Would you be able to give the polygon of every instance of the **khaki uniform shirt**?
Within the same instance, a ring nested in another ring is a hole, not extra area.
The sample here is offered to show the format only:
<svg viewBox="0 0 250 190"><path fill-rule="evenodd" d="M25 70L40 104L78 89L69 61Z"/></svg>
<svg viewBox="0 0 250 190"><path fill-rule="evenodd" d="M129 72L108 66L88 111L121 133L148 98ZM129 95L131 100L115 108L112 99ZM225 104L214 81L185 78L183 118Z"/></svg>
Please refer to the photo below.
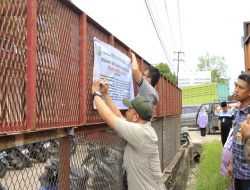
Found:
<svg viewBox="0 0 250 190"><path fill-rule="evenodd" d="M125 168L127 173L128 187L129 190L165 190L166 188L162 180L162 173L160 167L160 163L158 145L158 140L157 135L155 131L151 126L151 122L144 124L139 124L126 121L122 119L118 119L115 128L119 135L124 138L127 142L126 147L125 145L124 160Z"/></svg>

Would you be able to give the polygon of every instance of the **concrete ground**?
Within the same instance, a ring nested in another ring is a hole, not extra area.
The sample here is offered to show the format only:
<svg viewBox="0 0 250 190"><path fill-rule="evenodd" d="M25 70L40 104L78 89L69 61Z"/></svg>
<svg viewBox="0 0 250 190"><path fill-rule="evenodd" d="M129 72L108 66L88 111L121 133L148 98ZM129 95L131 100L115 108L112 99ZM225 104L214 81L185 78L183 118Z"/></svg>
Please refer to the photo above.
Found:
<svg viewBox="0 0 250 190"><path fill-rule="evenodd" d="M201 138L200 131L196 129L197 130L193 129L190 129L189 132L189 134L193 143L202 143L216 140L219 141L221 140L221 137L219 132L213 134L205 135L207 136L203 139Z"/></svg>

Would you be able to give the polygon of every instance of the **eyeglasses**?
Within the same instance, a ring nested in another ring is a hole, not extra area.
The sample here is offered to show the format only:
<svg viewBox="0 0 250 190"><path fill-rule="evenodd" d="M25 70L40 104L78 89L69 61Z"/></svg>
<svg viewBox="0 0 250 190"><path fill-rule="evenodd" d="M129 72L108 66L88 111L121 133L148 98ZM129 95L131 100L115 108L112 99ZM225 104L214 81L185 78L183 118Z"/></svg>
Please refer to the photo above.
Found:
<svg viewBox="0 0 250 190"><path fill-rule="evenodd" d="M144 76L148 78L149 78L151 77L143 73L143 77Z"/></svg>

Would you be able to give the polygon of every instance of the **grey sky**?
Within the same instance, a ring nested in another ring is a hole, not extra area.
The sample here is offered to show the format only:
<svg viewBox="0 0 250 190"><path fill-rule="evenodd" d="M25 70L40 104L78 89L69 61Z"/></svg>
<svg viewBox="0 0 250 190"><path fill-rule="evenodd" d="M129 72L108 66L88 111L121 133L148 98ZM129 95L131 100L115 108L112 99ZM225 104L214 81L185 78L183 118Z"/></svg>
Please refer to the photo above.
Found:
<svg viewBox="0 0 250 190"><path fill-rule="evenodd" d="M177 63L172 60L178 58L174 51L184 51L185 55L181 58L186 61L180 64L180 70L195 70L198 62L198 57L206 54L224 56L228 66L228 70L227 74L231 79L230 83L231 91L233 90L233 82L237 77L241 70L244 70L244 59L243 48L241 45L241 38L243 35L243 21L250 21L250 14L249 10L250 4L249 0L183 0L166 0L166 8L163 0L146 0L152 10L153 16L157 21L157 27L159 31L165 47L165 54L162 48L152 23L144 0L74 0L73 1L76 5L132 49L152 64L157 64L161 62L168 63L172 70L176 72ZM178 18L178 4L179 2L180 24Z"/></svg>

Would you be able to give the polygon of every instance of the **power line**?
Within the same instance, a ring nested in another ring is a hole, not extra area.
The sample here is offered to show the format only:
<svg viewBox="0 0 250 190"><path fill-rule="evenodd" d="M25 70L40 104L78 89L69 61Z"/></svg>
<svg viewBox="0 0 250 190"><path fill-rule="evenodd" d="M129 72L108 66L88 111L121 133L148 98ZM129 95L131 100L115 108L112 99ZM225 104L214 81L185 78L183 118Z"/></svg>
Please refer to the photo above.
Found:
<svg viewBox="0 0 250 190"><path fill-rule="evenodd" d="M145 1L147 8L148 11L152 22L156 32L159 40L164 51L166 57L169 62L170 62L169 56L167 51L166 50L166 49L162 40L162 38L156 22L152 13L152 10L150 4L146 1L148 0L145 0Z"/></svg>
<svg viewBox="0 0 250 190"><path fill-rule="evenodd" d="M157 17L158 18L153 20L156 21L157 21L158 24L156 25L161 27L158 27L158 30L162 31L162 34L166 34L162 36L161 34L161 37L165 37L166 38L161 40L166 40L163 42L167 42L163 44L169 44L168 41L169 40L168 37L169 36L165 29L164 25L166 25L161 23L162 19L160 19L158 12L157 7L154 2L153 0L151 1L154 9L154 13L155 13ZM175 47L176 45L174 39L174 38L170 22L170 20L168 19L169 27L171 35L171 39L174 45ZM168 17L169 19L168 13L169 12L165 12L167 13L167 19ZM166 5L165 3L165 7L166 9ZM159 24L158 22L159 21Z"/></svg>
<svg viewBox="0 0 250 190"><path fill-rule="evenodd" d="M147 1L148 0L145 0L145 3L150 16L152 22L154 27L157 34L157 36L159 40L165 55L170 65L170 66L172 69L173 71L173 67L170 61L169 56L166 49L164 45L159 31L158 32L158 28L152 14L151 15L151 11L152 13L150 5Z"/></svg>
<svg viewBox="0 0 250 190"><path fill-rule="evenodd" d="M179 0L177 0L177 7L178 15L179 27L180 33L180 37L181 49L183 47L183 43L182 34L182 30L180 16L180 11L179 4Z"/></svg>
<svg viewBox="0 0 250 190"><path fill-rule="evenodd" d="M172 26L168 12L166 1L167 0L163 0L164 2L166 12L167 18L168 23L171 35L175 48L176 47L176 43L173 33Z"/></svg>
<svg viewBox="0 0 250 190"><path fill-rule="evenodd" d="M177 61L177 85L178 85L179 71L179 65L181 61L185 61L181 58L180 59L180 55L185 53L181 51L176 52L176 51L172 53L176 54L177 52L178 56L177 54L177 59L173 59L173 61Z"/></svg>

